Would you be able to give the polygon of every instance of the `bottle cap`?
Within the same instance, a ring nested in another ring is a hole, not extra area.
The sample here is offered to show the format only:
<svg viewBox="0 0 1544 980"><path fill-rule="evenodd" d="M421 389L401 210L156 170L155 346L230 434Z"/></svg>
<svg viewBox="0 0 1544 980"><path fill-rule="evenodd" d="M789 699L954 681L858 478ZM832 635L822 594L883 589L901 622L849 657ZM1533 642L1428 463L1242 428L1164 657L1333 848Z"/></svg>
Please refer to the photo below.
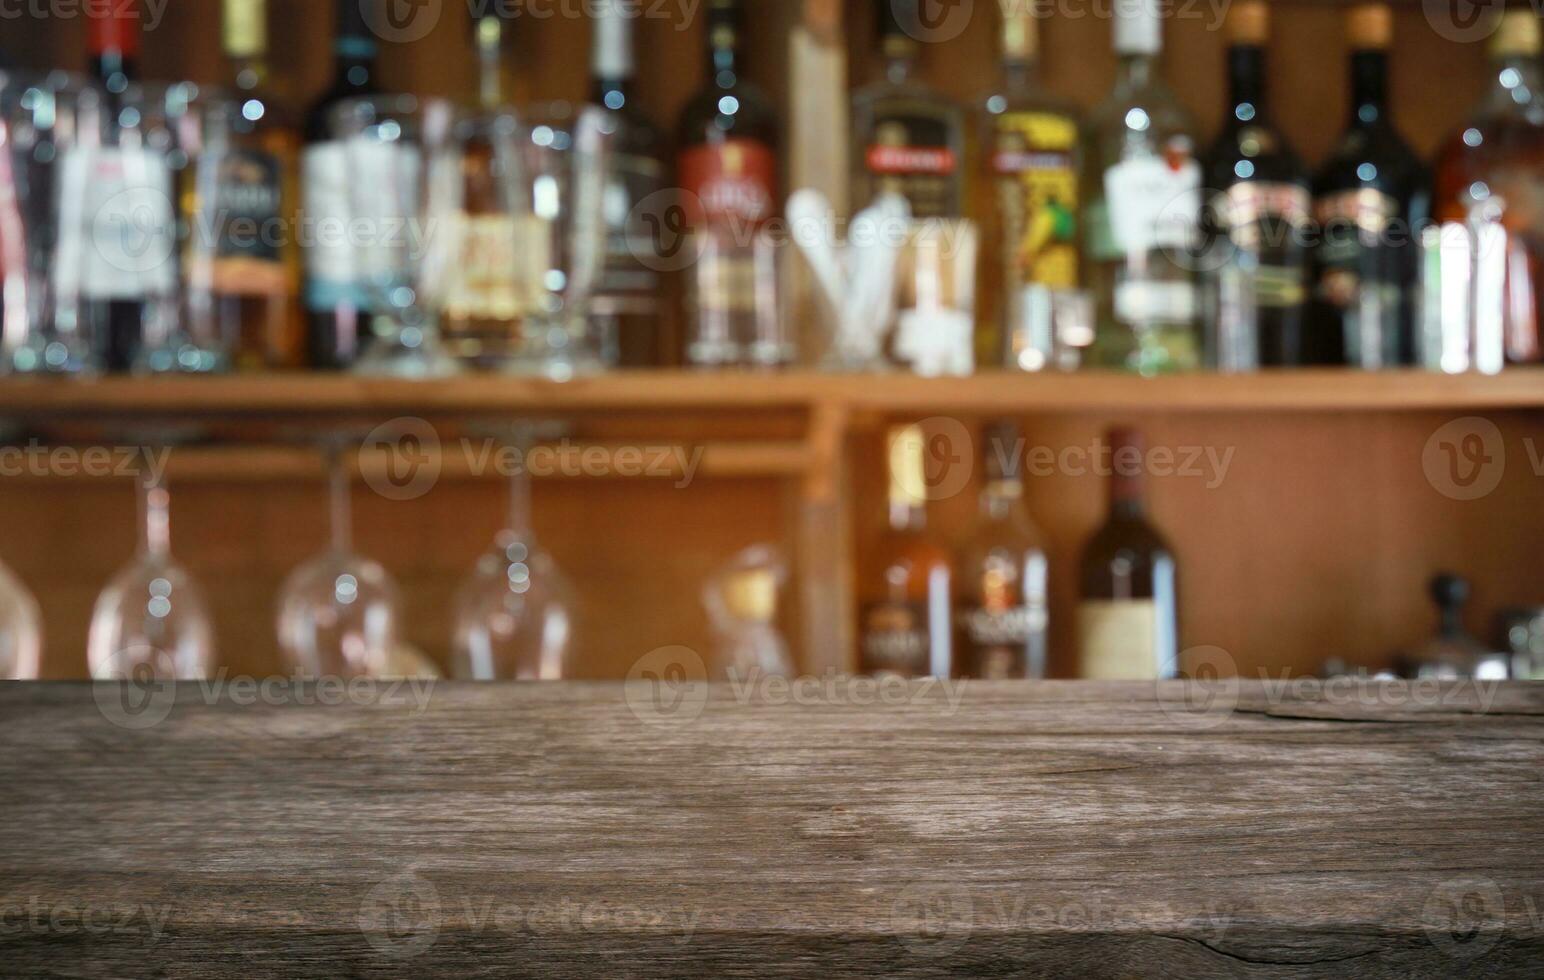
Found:
<svg viewBox="0 0 1544 980"><path fill-rule="evenodd" d="M1392 11L1387 5L1379 3L1357 5L1348 11L1346 22L1347 38L1354 50L1384 50L1391 44L1393 30Z"/></svg>
<svg viewBox="0 0 1544 980"><path fill-rule="evenodd" d="M1023 458L1023 439L1018 425L1010 421L1001 421L987 427L982 447L983 459L983 470L987 484L1021 483L1019 468Z"/></svg>
<svg viewBox="0 0 1544 980"><path fill-rule="evenodd" d="M1038 18L1032 3L1023 2L1004 5L1001 43L1003 56L1006 60L1027 62L1034 61L1039 55L1039 29Z"/></svg>
<svg viewBox="0 0 1544 980"><path fill-rule="evenodd" d="M141 17L140 0L123 0L112 4L99 5L100 9L88 15L88 43L92 54L99 55L109 52L115 52L128 57L134 57L139 53L141 36Z"/></svg>
<svg viewBox="0 0 1544 980"><path fill-rule="evenodd" d="M1498 28L1491 41L1490 51L1492 58L1534 57L1539 54L1541 47L1541 35L1539 18L1531 8L1521 8L1506 11L1502 14Z"/></svg>
<svg viewBox="0 0 1544 980"><path fill-rule="evenodd" d="M222 28L222 39L225 52L228 56L239 58L261 55L267 50L266 0L224 0Z"/></svg>
<svg viewBox="0 0 1544 980"><path fill-rule="evenodd" d="M635 69L631 17L617 0L598 0L594 9L592 71L597 78L611 80L632 78Z"/></svg>
<svg viewBox="0 0 1544 980"><path fill-rule="evenodd" d="M1241 46L1265 46L1269 32L1269 10L1266 0L1237 0L1228 9L1225 20L1225 30L1230 44Z"/></svg>
<svg viewBox="0 0 1544 980"><path fill-rule="evenodd" d="M1162 28L1158 4L1158 0L1114 0L1114 48L1118 54L1127 55L1158 54L1162 47Z"/></svg>

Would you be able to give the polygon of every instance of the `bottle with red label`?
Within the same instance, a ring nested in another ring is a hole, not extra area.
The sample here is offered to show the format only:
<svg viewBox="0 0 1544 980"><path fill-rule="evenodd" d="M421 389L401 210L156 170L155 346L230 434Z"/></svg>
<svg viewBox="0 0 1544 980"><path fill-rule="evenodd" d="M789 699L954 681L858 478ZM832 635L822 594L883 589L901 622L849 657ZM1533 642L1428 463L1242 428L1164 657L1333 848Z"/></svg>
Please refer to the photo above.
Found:
<svg viewBox="0 0 1544 980"><path fill-rule="evenodd" d="M879 79L853 93L851 120L854 137L852 206L856 212L884 193L893 192L907 198L915 219L962 217L964 201L965 113L961 106L915 77L920 42L930 34L918 0L882 0L878 3L882 69Z"/></svg>
<svg viewBox="0 0 1544 980"><path fill-rule="evenodd" d="M739 47L741 14L738 0L711 0L707 20L707 81L685 107L680 127L678 176L681 192L679 211L674 217L686 234L679 244L693 258L686 269L687 360L698 366L752 365L775 366L792 360L791 346L783 339L777 304L776 252L764 228L778 210L778 121L766 95L743 78ZM660 242L663 255L669 242Z"/></svg>

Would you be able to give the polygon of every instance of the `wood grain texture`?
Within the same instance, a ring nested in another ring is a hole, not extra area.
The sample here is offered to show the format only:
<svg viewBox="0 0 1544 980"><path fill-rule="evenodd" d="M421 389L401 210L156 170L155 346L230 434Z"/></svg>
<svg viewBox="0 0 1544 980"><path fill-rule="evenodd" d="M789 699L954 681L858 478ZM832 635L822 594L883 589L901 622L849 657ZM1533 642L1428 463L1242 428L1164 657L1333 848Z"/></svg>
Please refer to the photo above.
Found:
<svg viewBox="0 0 1544 980"><path fill-rule="evenodd" d="M194 690L143 691L139 715L88 685L0 685L0 911L0 962L7 977L844 976L1535 978L1544 959L1544 861L1536 822L1544 797L1544 687L1301 687L1008 684L953 689L834 687L816 696L739 698L727 687L660 692L632 685L456 686L364 692L347 704L315 705L319 690L277 688L255 705Z"/></svg>

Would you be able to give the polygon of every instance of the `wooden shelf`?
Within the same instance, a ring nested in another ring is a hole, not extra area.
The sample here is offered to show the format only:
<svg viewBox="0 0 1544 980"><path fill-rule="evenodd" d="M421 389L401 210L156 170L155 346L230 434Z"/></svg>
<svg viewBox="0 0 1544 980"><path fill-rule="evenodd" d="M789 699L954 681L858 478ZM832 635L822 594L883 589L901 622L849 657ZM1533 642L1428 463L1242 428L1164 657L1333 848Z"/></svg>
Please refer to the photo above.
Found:
<svg viewBox="0 0 1544 980"><path fill-rule="evenodd" d="M1146 379L1111 373L1052 375L989 373L968 378L928 379L905 375L841 376L810 373L765 374L662 371L618 373L567 382L483 375L420 383L322 375L263 375L214 378L110 378L81 383L9 379L0 384L0 415L15 418L308 416L334 414L380 415L385 413L462 414L536 413L540 414L639 413L716 408L737 411L826 407L889 414L950 412L970 415L1131 411L1158 412L1290 412L1544 409L1544 371L1524 368L1493 377L1405 372L1373 374L1318 370L1240 375L1193 375Z"/></svg>

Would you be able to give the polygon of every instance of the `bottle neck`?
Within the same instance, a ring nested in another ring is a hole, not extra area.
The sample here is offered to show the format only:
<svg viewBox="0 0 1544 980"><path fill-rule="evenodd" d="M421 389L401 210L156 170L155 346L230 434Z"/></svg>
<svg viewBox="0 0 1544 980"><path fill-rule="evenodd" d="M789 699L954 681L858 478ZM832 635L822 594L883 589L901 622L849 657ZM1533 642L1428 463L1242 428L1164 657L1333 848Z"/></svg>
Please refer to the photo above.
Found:
<svg viewBox="0 0 1544 980"><path fill-rule="evenodd" d="M713 84L721 89L732 89L739 83L740 63L737 37L718 37L711 42L707 51L706 66Z"/></svg>
<svg viewBox="0 0 1544 980"><path fill-rule="evenodd" d="M1439 613L1439 633L1442 637L1451 639L1466 635L1462 606L1456 604L1441 607Z"/></svg>
<svg viewBox="0 0 1544 980"><path fill-rule="evenodd" d="M1127 89L1144 88L1151 84L1156 75L1157 55L1152 53L1122 53L1119 57L1117 73L1117 87Z"/></svg>
<svg viewBox="0 0 1544 980"><path fill-rule="evenodd" d="M88 38L93 74L111 94L122 94L135 77L140 44L141 22L137 3L117 3L109 6L102 14L88 19Z"/></svg>
<svg viewBox="0 0 1544 980"><path fill-rule="evenodd" d="M1250 45L1239 45L1228 48L1229 70L1229 108L1232 118L1241 122L1251 122L1265 118L1265 72L1264 51L1261 47Z"/></svg>
<svg viewBox="0 0 1544 980"><path fill-rule="evenodd" d="M1352 53L1350 66L1351 98L1351 126L1370 125L1382 119L1386 113L1387 57L1383 50L1360 50Z"/></svg>
<svg viewBox="0 0 1544 980"><path fill-rule="evenodd" d="M335 86L343 90L359 93L373 91L378 46L363 17L359 0L339 0L337 11L337 28L334 46L334 72Z"/></svg>
<svg viewBox="0 0 1544 980"><path fill-rule="evenodd" d="M635 73L632 28L632 21L615 5L606 7L596 21L591 66L591 100L612 110L622 110L632 98L632 82Z"/></svg>
<svg viewBox="0 0 1544 980"><path fill-rule="evenodd" d="M163 559L170 555L169 494L151 474L145 473L140 475L140 512L141 520L139 546L140 557Z"/></svg>
<svg viewBox="0 0 1544 980"><path fill-rule="evenodd" d="M983 490L980 500L980 515L993 521L1003 521L1009 518L1022 497L1023 491L1022 483L1016 480L1003 479L991 482Z"/></svg>
<svg viewBox="0 0 1544 980"><path fill-rule="evenodd" d="M1129 521L1141 519L1145 513L1143 480L1137 475L1125 475L1118 471L1111 475L1109 504L1111 519Z"/></svg>
<svg viewBox="0 0 1544 980"><path fill-rule="evenodd" d="M489 15L479 18L474 27L474 44L476 52L478 72L478 101L483 109L493 109L506 103L508 94L505 83L505 65L504 52L505 24L501 18Z"/></svg>
<svg viewBox="0 0 1544 980"><path fill-rule="evenodd" d="M892 530L898 532L917 532L926 529L926 510L924 504L914 500L892 497L889 507L889 523Z"/></svg>
<svg viewBox="0 0 1544 980"><path fill-rule="evenodd" d="M1024 91L1034 87L1038 78L1038 64L1034 59L1021 57L1004 58L1001 68L1003 86L1008 91Z"/></svg>
<svg viewBox="0 0 1544 980"><path fill-rule="evenodd" d="M892 85L904 85L911 81L915 73L917 60L916 44L909 39L886 37L883 42L882 53L882 63L885 80Z"/></svg>
<svg viewBox="0 0 1544 980"><path fill-rule="evenodd" d="M240 92L252 92L265 87L269 76L266 14L267 10L266 0L225 0L223 15L223 47L233 86Z"/></svg>
<svg viewBox="0 0 1544 980"><path fill-rule="evenodd" d="M256 92L266 87L269 79L269 70L266 54L228 55L231 76L234 87L240 92Z"/></svg>

